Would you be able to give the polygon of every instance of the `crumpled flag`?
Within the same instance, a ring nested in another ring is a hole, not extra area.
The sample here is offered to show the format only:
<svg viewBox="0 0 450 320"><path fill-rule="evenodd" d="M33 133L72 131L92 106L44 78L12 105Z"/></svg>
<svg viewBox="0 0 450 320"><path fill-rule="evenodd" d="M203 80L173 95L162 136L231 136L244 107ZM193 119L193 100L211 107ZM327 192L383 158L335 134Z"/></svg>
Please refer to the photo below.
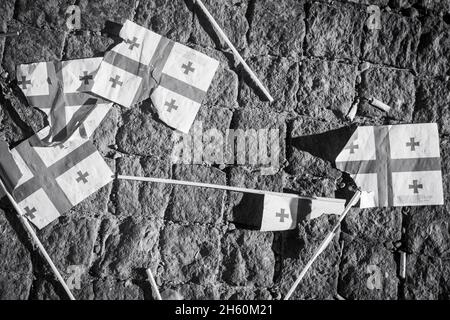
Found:
<svg viewBox="0 0 450 320"><path fill-rule="evenodd" d="M316 197L306 198L308 197L301 198L287 194L279 195L268 193L263 195L257 194L245 193L242 198L238 206L234 207L233 218L233 222L246 227L262 231L279 231L295 229L298 223L303 220L311 220L319 217L325 214L331 214L340 215L343 211L345 207L345 200L340 199Z"/></svg>
<svg viewBox="0 0 450 320"><path fill-rule="evenodd" d="M80 130L81 136L85 137L88 135L84 131L83 123L92 111L98 106L105 108L110 108L112 104L90 93L91 89L94 84L94 77L103 58L88 58L82 59L52 62L44 62L19 65L16 70L17 82L27 99L30 105L39 109L47 114L49 123L49 128L47 136L43 137L43 144L52 145L64 142L70 138L76 130Z"/></svg>
<svg viewBox="0 0 450 320"><path fill-rule="evenodd" d="M168 39L147 29L127 20L120 31L120 37L124 40L110 51L106 53L98 71L92 91L96 94L125 107L129 107L150 97L158 112L159 118L170 126L185 133L189 131L219 65L218 61L202 53Z"/></svg>

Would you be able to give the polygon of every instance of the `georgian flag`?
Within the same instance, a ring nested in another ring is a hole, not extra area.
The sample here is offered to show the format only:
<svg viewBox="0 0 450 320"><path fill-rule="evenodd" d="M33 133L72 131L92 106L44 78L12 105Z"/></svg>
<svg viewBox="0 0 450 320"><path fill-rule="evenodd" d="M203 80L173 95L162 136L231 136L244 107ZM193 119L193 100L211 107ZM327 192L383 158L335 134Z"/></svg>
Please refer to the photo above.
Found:
<svg viewBox="0 0 450 320"><path fill-rule="evenodd" d="M85 129L83 125L84 121L98 105L105 109L109 109L112 104L107 102L100 98L96 97L89 93L94 83L94 77L103 58L89 58L85 59L70 60L59 62L43 62L23 65L19 65L16 70L17 82L31 106L38 108L47 114L50 128L48 135L43 137L45 144L59 143L63 142L70 138L75 131L79 129L82 136L86 136Z"/></svg>
<svg viewBox="0 0 450 320"><path fill-rule="evenodd" d="M98 190L110 182L113 174L97 150L89 140L89 138L110 109L103 107L97 107L90 113L84 123L86 137L82 137L79 131L74 132L73 136L62 144L54 146L43 146L42 138L48 135L50 128L45 128L10 151L9 155L1 155L0 160L0 172L2 180L8 182L9 189L18 204L27 218L37 227L41 229ZM6 152L7 148L3 147L2 151ZM3 197L2 191L0 197Z"/></svg>
<svg viewBox="0 0 450 320"><path fill-rule="evenodd" d="M299 197L287 194L280 195L269 192L265 195L245 193L238 206L233 209L233 222L239 225L262 231L279 231L295 229L298 222L317 218L324 214L332 214L339 215L343 212L345 205L345 200L339 199L316 197L313 198Z"/></svg>
<svg viewBox="0 0 450 320"><path fill-rule="evenodd" d="M438 128L436 123L425 123L423 124L408 124L384 126L370 126L358 127L336 159L336 168L351 174L356 184L365 192L361 200L361 208L373 207L402 206L435 205L444 205Z"/></svg>
<svg viewBox="0 0 450 320"><path fill-rule="evenodd" d="M122 42L106 53L98 71L92 91L96 94L125 107L129 107L150 97L159 114L159 118L170 126L187 134L193 122L219 65L218 61L190 48L170 40L132 22L127 19L120 32Z"/></svg>

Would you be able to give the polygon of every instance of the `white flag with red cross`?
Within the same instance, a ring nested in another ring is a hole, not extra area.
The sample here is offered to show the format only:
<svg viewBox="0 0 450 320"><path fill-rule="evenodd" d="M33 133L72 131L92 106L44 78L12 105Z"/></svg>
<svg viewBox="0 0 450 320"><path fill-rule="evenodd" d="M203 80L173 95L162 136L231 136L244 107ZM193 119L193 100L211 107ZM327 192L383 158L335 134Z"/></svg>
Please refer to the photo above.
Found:
<svg viewBox="0 0 450 320"><path fill-rule="evenodd" d="M106 113L113 104L93 95L89 93L94 83L94 77L103 58L89 58L72 60L49 62L43 62L19 65L16 71L17 83L26 97L30 105L39 109L47 114L50 128L46 137L42 137L43 141L47 143L58 143L63 142L72 137L73 133L79 129L82 136L88 136L85 131L84 122L91 112L97 108L103 109L102 113Z"/></svg>
<svg viewBox="0 0 450 320"><path fill-rule="evenodd" d="M113 180L113 173L100 154L88 138L81 137L77 131L74 138L56 146L44 146L41 139L48 134L49 126L20 144L10 151L15 166L21 171L21 176L13 189L12 194L25 216L40 230L63 214ZM93 121L87 121L87 126L92 125Z"/></svg>
<svg viewBox="0 0 450 320"><path fill-rule="evenodd" d="M159 118L170 126L185 133L189 131L219 65L218 61L188 47L170 40L158 34L127 20L120 31L120 36L123 41L106 53L95 78L95 82L92 91L96 94L125 107L129 107L150 97L158 112Z"/></svg>
<svg viewBox="0 0 450 320"><path fill-rule="evenodd" d="M409 124L382 126L359 126L336 159L336 168L349 173L357 184L365 193L361 200L361 207L415 206L424 205L440 205L444 204L438 127L436 123L425 123L421 124Z"/></svg>

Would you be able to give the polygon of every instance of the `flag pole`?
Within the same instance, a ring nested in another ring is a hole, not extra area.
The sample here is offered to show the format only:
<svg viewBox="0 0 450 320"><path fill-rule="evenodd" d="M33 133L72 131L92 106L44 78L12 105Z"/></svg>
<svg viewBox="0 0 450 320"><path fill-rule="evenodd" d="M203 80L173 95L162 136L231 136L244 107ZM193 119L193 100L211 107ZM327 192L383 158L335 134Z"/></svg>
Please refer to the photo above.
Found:
<svg viewBox="0 0 450 320"><path fill-rule="evenodd" d="M338 221L335 225L331 231L323 241L312 257L307 263L296 280L293 285L285 296L284 300L288 300L291 296L307 272L318 257L328 246L331 242L335 235L341 223L348 213L353 205L355 205L360 198L361 192L359 189L354 195L345 208L343 212L340 216Z"/></svg>
<svg viewBox="0 0 450 320"><path fill-rule="evenodd" d="M341 202L341 199L334 199L317 197L313 197L301 196L294 194L290 193L286 193L267 191L247 188L228 186L215 184L196 182L162 178L144 177L124 175L117 175L116 178L123 180L140 181L170 184L187 186L191 186L209 188L230 191L246 193L250 193L264 195L273 195L287 197L310 200L319 199L324 201L335 202Z"/></svg>
<svg viewBox="0 0 450 320"><path fill-rule="evenodd" d="M6 188L2 180L0 178L0 184L6 195L10 201L31 237L50 266L53 272L71 300L75 300L75 298L64 280L56 267L42 244L36 234L34 230L31 226L26 218L25 218L21 209Z"/></svg>
<svg viewBox="0 0 450 320"><path fill-rule="evenodd" d="M226 43L232 51L233 53L242 65L246 71L255 82L267 98L268 98L270 102L273 102L273 98L255 74L247 64L224 32L220 27L204 5L201 0L193 0L200 8L204 14L205 14L209 21L214 27L218 33Z"/></svg>
<svg viewBox="0 0 450 320"><path fill-rule="evenodd" d="M148 279L156 295L157 300L162 300L162 298L161 296L157 285L151 270L151 268L149 268L146 270L147 276L148 274Z"/></svg>

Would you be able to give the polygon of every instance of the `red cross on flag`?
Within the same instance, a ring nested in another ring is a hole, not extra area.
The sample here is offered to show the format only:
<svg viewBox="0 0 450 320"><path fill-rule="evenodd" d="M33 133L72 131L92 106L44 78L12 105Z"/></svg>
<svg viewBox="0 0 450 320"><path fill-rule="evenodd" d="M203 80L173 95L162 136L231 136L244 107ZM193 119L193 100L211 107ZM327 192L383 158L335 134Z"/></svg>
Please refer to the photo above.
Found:
<svg viewBox="0 0 450 320"><path fill-rule="evenodd" d="M127 19L120 32L120 37L125 40L106 53L96 76L92 92L123 106L129 107L150 97L158 112L159 118L170 126L185 133L189 131L219 65L218 61L190 48L170 40L132 22Z"/></svg>
<svg viewBox="0 0 450 320"><path fill-rule="evenodd" d="M336 160L336 168L351 174L355 182L365 193L361 200L361 207L413 206L424 205L443 205L442 175L441 171L439 137L437 123L425 123L423 124L408 124L384 126L368 126L358 127Z"/></svg>
<svg viewBox="0 0 450 320"><path fill-rule="evenodd" d="M37 134L26 140L10 151L13 162L20 172L21 176L13 189L12 194L25 216L37 227L41 229L110 182L113 174L109 167L92 143L87 139L80 136L75 139L71 139L62 144L55 146L43 146L41 141L48 133L50 127L46 127ZM2 179L8 181L9 177L2 173ZM3 168L5 163L0 163ZM11 162L7 165L11 167Z"/></svg>
<svg viewBox="0 0 450 320"><path fill-rule="evenodd" d="M89 93L94 83L94 77L103 58L89 58L57 62L44 62L21 65L17 66L16 74L17 78L17 83L23 92L31 106L38 108L47 114L50 127L48 134L43 141L48 144L52 143L63 142L70 138L78 128L83 136L87 136L84 130L84 121L96 107L103 108L106 113L112 104L90 94Z"/></svg>
<svg viewBox="0 0 450 320"><path fill-rule="evenodd" d="M233 222L255 229L263 231L278 231L294 229L301 220L309 220L317 218L324 214L332 214L339 215L343 212L345 205L345 200L341 199L314 197L299 197L295 195L269 193L263 195L257 194L245 194L238 206L235 207L234 212Z"/></svg>

